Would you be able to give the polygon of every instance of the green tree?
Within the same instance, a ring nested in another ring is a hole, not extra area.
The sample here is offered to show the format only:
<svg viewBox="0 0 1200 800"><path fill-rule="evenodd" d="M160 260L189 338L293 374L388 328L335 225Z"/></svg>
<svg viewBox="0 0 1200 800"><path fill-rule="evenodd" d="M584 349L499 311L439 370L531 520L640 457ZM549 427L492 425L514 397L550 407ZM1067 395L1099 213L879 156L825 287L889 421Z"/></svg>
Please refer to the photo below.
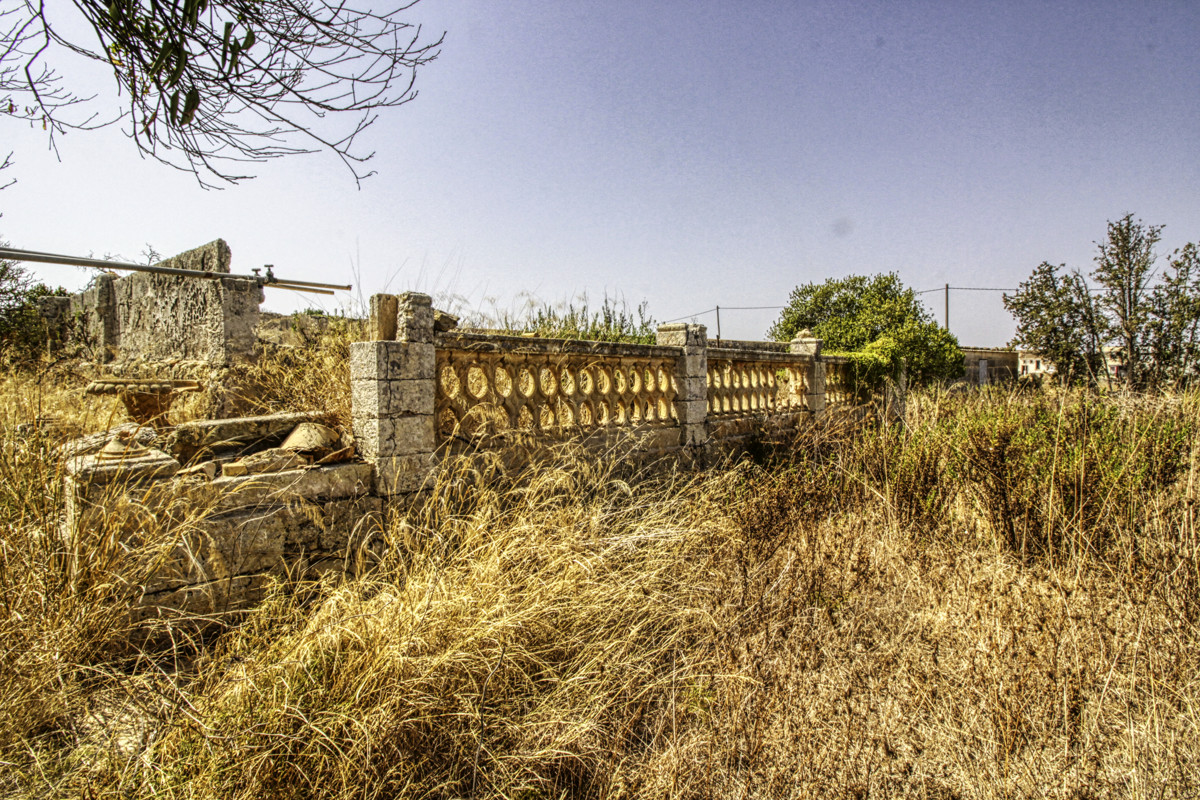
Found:
<svg viewBox="0 0 1200 800"><path fill-rule="evenodd" d="M1094 383L1107 370L1106 347L1114 347L1125 366L1121 374L1127 388L1139 389L1187 383L1194 379L1200 342L1200 255L1193 243L1175 252L1159 275L1156 250L1164 226L1148 225L1129 214L1107 225L1106 239L1099 243L1090 281L1077 271L1067 274L1066 267L1041 264L1013 295L1004 295L1004 303L1018 323L1013 344L1035 350L1055 366L1061 380Z"/></svg>
<svg viewBox="0 0 1200 800"><path fill-rule="evenodd" d="M1190 243L1172 255L1161 277L1161 282L1152 289L1147 306L1147 321L1142 345L1144 369L1149 385L1185 385L1195 381L1200 371L1200 248Z"/></svg>
<svg viewBox="0 0 1200 800"><path fill-rule="evenodd" d="M903 358L906 363L909 380L920 384L956 377L962 373L963 357L956 338L937 324L911 288L905 287L894 273L871 276L853 276L797 286L791 293L788 305L766 334L774 340L787 341L805 328L824 341L825 350L850 354L854 359L860 379L866 381L884 374L895 375Z"/></svg>
<svg viewBox="0 0 1200 800"><path fill-rule="evenodd" d="M53 291L43 284L35 282L16 261L0 260L0 354L9 359L27 360L36 356L45 345L43 321L37 307L37 298L53 294L65 294L64 290Z"/></svg>
<svg viewBox="0 0 1200 800"><path fill-rule="evenodd" d="M367 175L361 166L371 155L360 151L355 140L375 119L378 111L412 101L416 70L436 58L443 39L425 40L420 28L400 19L417 0L383 11L340 0L74 0L55 3L54 14L73 4L82 26L65 25L36 0L17 0L0 9L0 114L43 126L52 139L69 129L88 129L124 120L140 152L195 173L202 183L211 178L232 182L248 177L229 165L324 149L336 153L359 180ZM96 111L98 99L82 97L66 85L52 64L71 54L102 64L115 78L120 100L110 108Z"/></svg>
<svg viewBox="0 0 1200 800"><path fill-rule="evenodd" d="M1104 357L1102 347L1106 339L1100 313L1082 275L1077 272L1067 272L1065 265L1055 266L1043 261L1013 295L1003 295L1004 305L1017 321L1017 333L1011 345L1035 351L1053 366L1058 379L1066 383L1093 383L1104 370Z"/></svg>
<svg viewBox="0 0 1200 800"><path fill-rule="evenodd" d="M1128 214L1117 221L1108 223L1106 240L1099 243L1092 279L1100 290L1098 300L1105 313L1110 339L1120 347L1125 366L1124 379L1127 387L1143 388L1148 378L1143 362L1144 337L1150 311L1149 296L1157 257L1155 249L1161 237L1162 226L1147 225Z"/></svg>

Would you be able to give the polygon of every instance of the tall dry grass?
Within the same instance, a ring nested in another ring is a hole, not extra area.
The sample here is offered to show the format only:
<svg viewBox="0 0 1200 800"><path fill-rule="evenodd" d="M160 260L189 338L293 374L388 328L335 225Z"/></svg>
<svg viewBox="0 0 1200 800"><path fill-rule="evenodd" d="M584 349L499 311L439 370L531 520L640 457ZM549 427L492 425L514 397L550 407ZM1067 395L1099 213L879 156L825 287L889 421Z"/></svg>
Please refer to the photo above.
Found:
<svg viewBox="0 0 1200 800"><path fill-rule="evenodd" d="M2 683L30 674L24 693L3 693L2 790L15 795L103 797L573 797L700 798L883 797L1190 797L1200 792L1200 763L1195 506L1197 397L1134 399L988 393L962 397L928 394L912 400L908 427L808 430L766 464L744 463L702 474L643 475L567 453L557 462L515 475L484 459L463 460L445 470L426 504L392 518L388 559L372 574L350 582L276 587L260 610L198 651L132 650L108 634L121 626L92 631L64 612L34 618L18 603L0 611L8 659L26 659ZM46 483L50 463L7 422L0 466L31 487ZM5 500L6 553L32 545L56 512L52 496L39 516ZM5 571L4 596L64 580L61 559L26 557L22 571ZM97 593L62 608L119 618L130 599Z"/></svg>

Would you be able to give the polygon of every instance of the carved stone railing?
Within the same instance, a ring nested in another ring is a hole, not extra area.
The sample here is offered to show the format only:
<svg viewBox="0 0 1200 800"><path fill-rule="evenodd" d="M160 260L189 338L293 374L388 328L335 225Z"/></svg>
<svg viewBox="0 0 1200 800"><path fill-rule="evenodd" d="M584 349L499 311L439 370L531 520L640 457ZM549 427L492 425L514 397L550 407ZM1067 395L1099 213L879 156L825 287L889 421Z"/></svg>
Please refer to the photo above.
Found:
<svg viewBox="0 0 1200 800"><path fill-rule="evenodd" d="M786 412L807 411L811 382L813 359L781 352L761 351L746 351L738 349L709 347L708 352L707 391L707 414L718 418Z"/></svg>
<svg viewBox="0 0 1200 800"><path fill-rule="evenodd" d="M676 323L659 326L654 346L441 330L427 295L409 293L371 297L370 340L351 344L351 380L355 447L375 468L376 491L389 497L421 490L444 455L460 449L499 449L531 443L527 437L553 440L580 437L587 447L630 443L638 458L676 457L685 463L701 464L787 435L808 418L821 418L827 406L852 403L847 359L820 356L821 342L805 331L788 343L709 341L703 325Z"/></svg>
<svg viewBox="0 0 1200 800"><path fill-rule="evenodd" d="M827 407L854 405L856 401L851 376L852 366L848 358L841 356L827 356L822 359L825 363L825 395Z"/></svg>
<svg viewBox="0 0 1200 800"><path fill-rule="evenodd" d="M663 347L449 332L437 338L435 403L436 429L440 441L453 437L473 437L513 431L558 436L605 427L642 426L668 426L676 424L676 351Z"/></svg>

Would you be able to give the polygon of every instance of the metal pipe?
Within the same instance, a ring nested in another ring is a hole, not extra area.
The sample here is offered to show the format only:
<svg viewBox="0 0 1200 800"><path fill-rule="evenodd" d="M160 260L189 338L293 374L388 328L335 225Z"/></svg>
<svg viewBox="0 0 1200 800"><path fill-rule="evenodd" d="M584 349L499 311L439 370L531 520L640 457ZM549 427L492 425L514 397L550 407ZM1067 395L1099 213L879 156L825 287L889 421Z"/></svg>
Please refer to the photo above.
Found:
<svg viewBox="0 0 1200 800"><path fill-rule="evenodd" d="M290 280L276 279L268 270L268 276L238 274L143 265L92 258L70 256L0 247L0 259L10 259L19 261L137 271L158 274L210 279L234 278L252 280L265 287L288 288L299 291L308 288L330 290L350 290L352 285L340 285ZM319 293L333 293L328 291Z"/></svg>
<svg viewBox="0 0 1200 800"><path fill-rule="evenodd" d="M348 291L352 289L352 285L339 285L311 282L296 280L275 278L272 272L274 266L270 264L264 266L267 270L267 277L263 279L269 285L280 283L289 284L293 286L305 286Z"/></svg>
<svg viewBox="0 0 1200 800"><path fill-rule="evenodd" d="M286 289L301 292L313 293L332 296L336 293L331 290L300 286L294 286L287 283L277 282L264 285L271 288Z"/></svg>

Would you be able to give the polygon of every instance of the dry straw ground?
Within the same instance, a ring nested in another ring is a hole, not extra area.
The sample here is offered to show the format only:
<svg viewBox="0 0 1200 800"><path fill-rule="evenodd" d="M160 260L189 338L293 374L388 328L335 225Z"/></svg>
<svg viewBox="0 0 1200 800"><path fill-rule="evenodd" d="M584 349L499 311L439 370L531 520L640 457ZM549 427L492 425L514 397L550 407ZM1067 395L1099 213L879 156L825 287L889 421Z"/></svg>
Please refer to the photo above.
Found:
<svg viewBox="0 0 1200 800"><path fill-rule="evenodd" d="M0 793L36 797L721 798L880 797L1193 797L1200 793L1200 568L1195 513L1200 400L1194 397L1102 398L1079 394L921 396L911 404L908 428L813 429L768 458L696 474L636 474L570 454L517 477L478 459L448 468L429 502L390 523L391 556L376 572L352 582L277 587L265 604L234 627L139 649L128 644L128 607L156 554L189 518L143 519L132 540L117 521L61 539L55 533L61 506L52 440L16 428L47 409L80 430L97 426L103 414L82 412L77 379L9 373L0 398ZM320 401L316 375L295 374L290 381Z"/></svg>

